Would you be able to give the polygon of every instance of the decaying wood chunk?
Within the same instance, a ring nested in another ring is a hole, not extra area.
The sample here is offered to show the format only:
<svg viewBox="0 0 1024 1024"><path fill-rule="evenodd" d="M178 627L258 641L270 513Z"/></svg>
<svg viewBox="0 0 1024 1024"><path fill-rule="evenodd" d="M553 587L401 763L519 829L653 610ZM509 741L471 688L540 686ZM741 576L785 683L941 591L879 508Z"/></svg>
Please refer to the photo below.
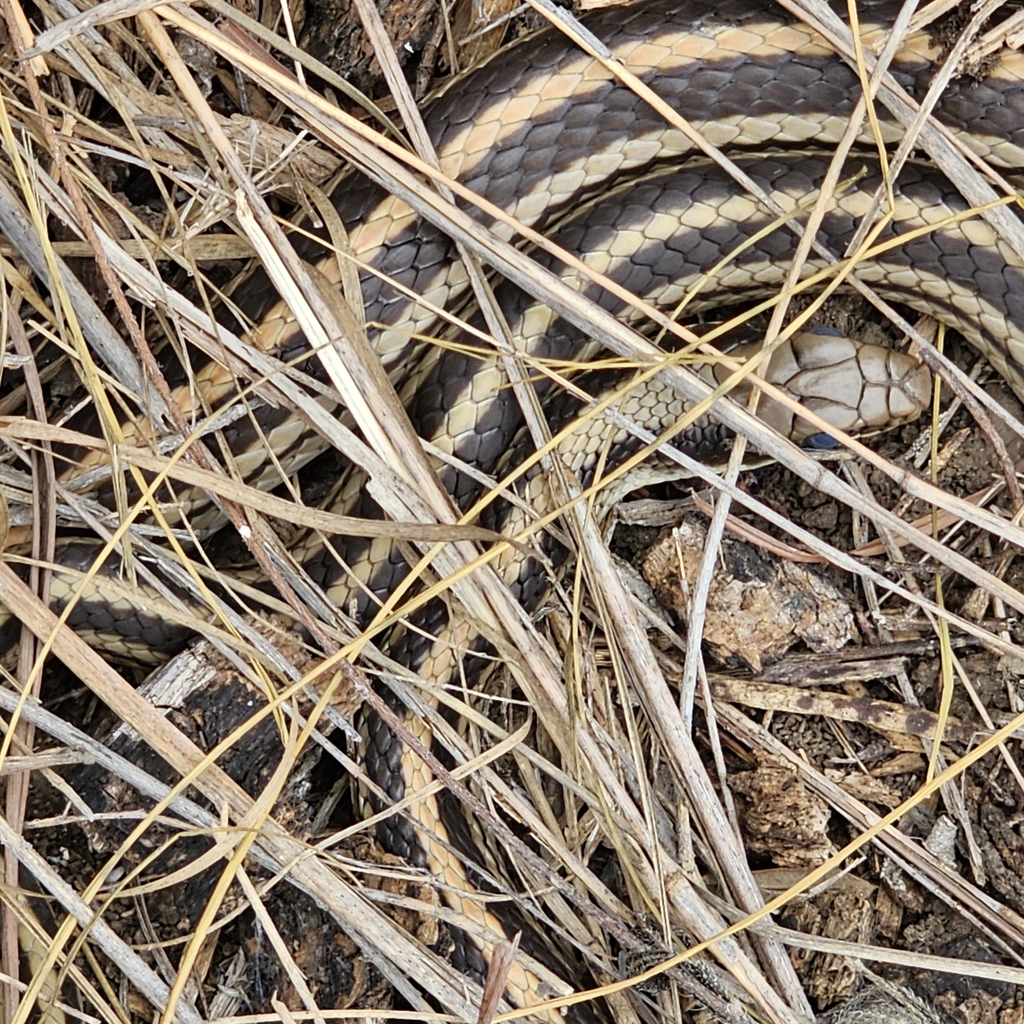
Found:
<svg viewBox="0 0 1024 1024"><path fill-rule="evenodd" d="M822 863L837 852L826 833L831 811L825 801L808 790L796 770L786 762L764 754L758 768L753 771L733 775L730 780L733 791L746 797L747 809L744 821L745 841L751 851L768 855L777 866L815 866Z"/></svg>
<svg viewBox="0 0 1024 1024"><path fill-rule="evenodd" d="M836 650L855 637L853 611L838 590L807 567L769 557L747 544L726 536L721 544L720 565L712 579L703 638L723 661L737 656L758 672L764 663L779 659L795 642L802 641L815 652ZM706 540L706 530L695 517L664 533L652 546L643 563L643 574L662 604L674 611L684 622L688 620L691 593Z"/></svg>

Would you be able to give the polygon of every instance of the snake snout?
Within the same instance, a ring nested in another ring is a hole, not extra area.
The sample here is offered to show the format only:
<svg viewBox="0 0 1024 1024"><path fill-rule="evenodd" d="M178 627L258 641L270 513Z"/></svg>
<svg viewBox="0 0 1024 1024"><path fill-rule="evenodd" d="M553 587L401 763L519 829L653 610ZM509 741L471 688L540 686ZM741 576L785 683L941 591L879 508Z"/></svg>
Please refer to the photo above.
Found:
<svg viewBox="0 0 1024 1024"><path fill-rule="evenodd" d="M797 335L773 355L767 376L769 380L830 424L850 434L882 430L914 420L929 406L931 395L931 374L917 358L898 351L862 342L831 332L807 331ZM758 415L799 444L821 432L813 425L793 415L776 403L769 402Z"/></svg>

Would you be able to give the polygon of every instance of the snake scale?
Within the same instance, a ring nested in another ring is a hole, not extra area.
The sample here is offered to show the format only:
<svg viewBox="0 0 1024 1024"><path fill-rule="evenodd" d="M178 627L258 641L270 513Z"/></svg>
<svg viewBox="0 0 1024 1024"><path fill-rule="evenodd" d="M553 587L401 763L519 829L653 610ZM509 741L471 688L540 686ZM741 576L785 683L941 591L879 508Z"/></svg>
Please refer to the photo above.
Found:
<svg viewBox="0 0 1024 1024"><path fill-rule="evenodd" d="M543 229L588 266L662 309L671 310L686 296L690 313L758 300L783 283L796 236L714 164L693 154L689 140L560 32L547 31L508 48L437 97L425 115L443 170L525 224ZM652 0L589 14L584 23L615 56L709 140L727 151L776 203L790 211L816 192L861 93L858 77L825 40L765 0ZM527 451L520 410L498 359L458 347L434 348L412 341L439 329L433 307L457 309L466 301L467 276L446 237L370 181L351 181L334 199L358 262L369 336L421 435L474 472L446 464L438 470L459 507L467 508L480 493L480 475L502 473ZM857 276L883 296L957 328L1024 397L1024 260L981 218L956 219L968 206L942 174L924 162L910 162L899 175L894 216L879 241L913 234L858 265ZM775 355L772 377L842 429L855 431L912 418L927 402L928 384L913 359L836 338L802 334ZM948 85L934 115L984 160L1010 170L1024 168L1024 57L1007 53L977 78ZM295 556L326 595L364 622L409 571L404 553L386 539L312 538ZM74 573L90 565L96 546L75 537L62 545L53 596L58 607L76 594L71 623L123 657L144 659L166 643L160 621L104 594L104 581L79 594ZM244 419L223 433L245 480L263 488L279 483L259 434L268 438L280 466L293 473L319 451L305 424L281 410L262 409L256 426ZM475 651L473 631L450 622L446 603L428 604L390 644L391 657L434 682L453 681L462 666L457 651ZM597 351L581 332L514 287L498 285L497 297L521 354L533 360L586 363ZM447 832L435 802L423 801L414 817L392 818L379 830L383 846L444 877L454 891L466 886L463 869L434 834ZM623 387L622 377L596 372L579 376L577 386L594 395L622 388L615 408L655 433L674 428L687 404L661 385ZM252 344L289 362L302 359L304 340L291 314L259 278L235 298L256 324ZM817 238L826 251L842 256L882 179L876 153L855 157L862 175L831 202ZM612 468L639 444L621 424L598 420L567 435L558 455L586 484L602 458ZM380 720L369 721L363 754L368 774L392 800L402 799L418 775L403 747ZM936 69L937 50L924 34L908 37L890 70L911 96L923 96ZM186 415L233 398L234 382L212 363L176 394ZM546 587L539 562L513 550L497 568L527 608L534 606ZM571 267L541 253L536 260L606 308L642 328L645 319ZM380 517L358 469L340 486L336 506L352 516ZM719 453L726 432L706 417L679 440L697 455ZM546 990L535 969L514 968L508 996L517 1006L533 1005ZM78 457L67 482L91 473L89 492L103 497L103 452ZM514 535L531 519L516 503L501 503L485 521ZM522 480L520 496L541 515L551 510L544 477L536 472ZM866 39L883 39L896 8L872 6L860 25ZM472 933L495 926L468 891L457 903ZM338 265L320 245L306 244L302 253L335 285ZM761 414L798 440L809 433L783 411L763 402ZM202 494L176 494L165 510L205 516ZM581 402L553 401L553 431L574 420ZM478 977L486 967L485 945L469 941L466 968ZM151 432L142 416L125 424L128 439L144 443ZM644 480L679 476L677 468L655 462ZM900 132L881 110L883 138L891 144ZM726 254L733 254L708 283L701 277ZM551 400L555 386L537 383L539 398ZM806 274L828 265L812 254ZM500 236L510 237L508 226L488 223Z"/></svg>

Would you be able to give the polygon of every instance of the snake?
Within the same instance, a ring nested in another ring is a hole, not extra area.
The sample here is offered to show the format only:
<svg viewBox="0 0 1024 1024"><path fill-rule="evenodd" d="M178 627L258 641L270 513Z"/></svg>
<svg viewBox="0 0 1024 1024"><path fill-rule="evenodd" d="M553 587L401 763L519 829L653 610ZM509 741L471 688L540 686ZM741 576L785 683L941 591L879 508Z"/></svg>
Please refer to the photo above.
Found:
<svg viewBox="0 0 1024 1024"><path fill-rule="evenodd" d="M765 207L593 56L557 30L547 30L505 48L435 97L424 116L443 171L524 225L543 232L580 262L568 264L547 250L533 253L538 264L644 333L650 317L594 280L601 274L659 309L696 315L759 301L783 284L798 241L791 222L819 188L861 93L859 76L816 31L766 0L646 0L589 13L582 21L613 57L737 163L791 220ZM473 344L423 345L439 328L436 309L471 310L467 272L448 237L372 181L356 177L333 196L359 274L367 334L419 433L444 455L437 472L459 508L471 507L487 480L528 459L533 445L500 357ZM913 159L900 170L891 219L854 273L877 294L956 328L1024 398L1024 262L934 165ZM643 370L587 368L602 352L581 330L526 291L498 282L494 290L520 357L541 370L570 373L572 396L539 370L532 386L549 411L559 461L586 486L642 446L624 416L700 458L718 458L730 439L713 412L677 431L690 403ZM917 359L821 330L806 330L785 341L767 361L766 377L839 428L854 433L911 420L929 405L931 384ZM73 602L69 624L124 660L145 663L183 640L152 608L133 606L111 561L108 574L81 583L96 554L96 543L73 536L60 545L51 597L57 609ZM956 79L946 89L933 114L977 156L1009 171L1024 167L1024 56L1006 52L979 77ZM413 813L386 820L377 831L382 846L439 876L465 923L461 965L479 981L501 923L475 899L438 802L424 799ZM313 537L295 547L295 559L329 599L364 623L409 573L407 555L387 538ZM267 489L315 458L324 445L290 409L266 405L220 432L241 477ZM434 684L451 683L482 648L472 629L454 620L446 603L434 600L390 641L389 655ZM853 181L831 197L804 274L827 273L854 237L885 180L873 136L864 129ZM233 298L252 324L249 341L312 386L323 380L292 314L259 274ZM423 770L382 720L369 716L360 757L376 789L369 802L376 811L422 787ZM544 472L522 474L513 500L492 502L484 522L511 535L524 534L553 504ZM557 543L531 557L512 547L496 569L528 610L543 598ZM211 361L174 393L186 417L237 400L237 382L225 368ZM942 55L925 32L910 33L889 70L910 96L924 96ZM74 453L64 483L110 506L108 455L98 448ZM536 962L513 967L506 996L517 1007L533 1007L561 983ZM335 491L336 508L365 519L382 517L358 467L346 472ZM602 496L609 505L640 483L680 477L673 460L657 457ZM164 515L212 522L208 496L182 490L165 496ZM328 287L341 287L339 261L324 239L297 243ZM815 433L784 406L764 400L758 414L797 443ZM897 10L882 2L866 10L859 27L865 39L882 39ZM143 413L123 424L128 443L152 444L156 430ZM709 360L697 371L714 386L725 380L729 364ZM474 209L473 214L505 241L515 237L507 223ZM897 142L900 129L879 110L881 141ZM750 357L758 348L740 346L732 358Z"/></svg>

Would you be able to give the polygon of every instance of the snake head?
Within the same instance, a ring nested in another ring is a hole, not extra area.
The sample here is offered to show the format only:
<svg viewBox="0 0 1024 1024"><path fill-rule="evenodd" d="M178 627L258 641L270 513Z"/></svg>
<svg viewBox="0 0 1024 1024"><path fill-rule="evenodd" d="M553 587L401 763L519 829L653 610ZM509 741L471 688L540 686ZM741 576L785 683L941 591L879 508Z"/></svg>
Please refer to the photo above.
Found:
<svg viewBox="0 0 1024 1024"><path fill-rule="evenodd" d="M929 407L931 400L931 374L919 359L899 351L857 341L826 328L816 328L795 335L772 354L766 378L832 426L854 435L883 430L912 421ZM821 432L816 426L797 416L779 402L763 396L758 411L758 417L796 442L803 443Z"/></svg>

